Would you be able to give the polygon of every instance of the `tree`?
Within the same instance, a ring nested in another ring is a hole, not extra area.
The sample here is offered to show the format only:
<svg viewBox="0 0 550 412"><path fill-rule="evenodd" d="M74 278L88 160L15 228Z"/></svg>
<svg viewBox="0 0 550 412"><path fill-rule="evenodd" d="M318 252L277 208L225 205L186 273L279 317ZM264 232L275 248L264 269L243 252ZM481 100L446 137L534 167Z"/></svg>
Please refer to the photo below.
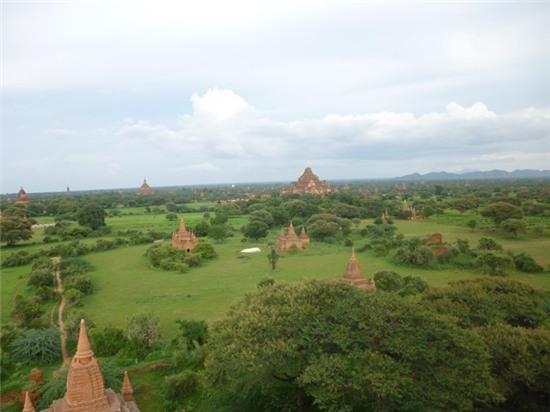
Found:
<svg viewBox="0 0 550 412"><path fill-rule="evenodd" d="M90 331L90 335L92 340L95 355L100 357L113 356L117 355L121 350L127 347L129 342L122 329L110 326L106 326L102 331L95 328Z"/></svg>
<svg viewBox="0 0 550 412"><path fill-rule="evenodd" d="M105 226L105 213L103 207L97 204L93 203L89 203L84 206L78 210L77 215L77 220L80 225L89 227L94 230L98 229L102 226Z"/></svg>
<svg viewBox="0 0 550 412"><path fill-rule="evenodd" d="M526 230L526 226L523 220L509 218L511 219L507 219L500 224L501 229L505 232L512 235L516 239L519 233L524 233Z"/></svg>
<svg viewBox="0 0 550 412"><path fill-rule="evenodd" d="M202 220L195 225L193 229L194 229L194 233L199 237L204 237L208 235L211 228L210 225L206 220Z"/></svg>
<svg viewBox="0 0 550 412"><path fill-rule="evenodd" d="M135 314L129 320L127 326L127 337L131 343L135 344L137 347L145 349L150 349L156 345L160 338L160 320L156 315L150 312L145 312L147 313Z"/></svg>
<svg viewBox="0 0 550 412"><path fill-rule="evenodd" d="M256 220L250 222L242 228L243 233L246 237L251 238L257 240L261 238L266 237L269 229L268 225L260 221Z"/></svg>
<svg viewBox="0 0 550 412"><path fill-rule="evenodd" d="M514 265L512 258L509 256L504 254L492 252L485 252L480 254L479 254L475 261L476 266L480 267L484 272L489 274L493 276L502 276L506 275L507 271L513 267Z"/></svg>
<svg viewBox="0 0 550 412"><path fill-rule="evenodd" d="M205 321L187 320L177 320L176 322L179 327L181 336L186 344L188 349L192 349L197 346L201 346L205 344L207 340L208 334L208 325Z"/></svg>
<svg viewBox="0 0 550 412"><path fill-rule="evenodd" d="M208 233L209 237L219 242L221 242L225 240L229 235L229 229L227 225L214 225L209 229Z"/></svg>
<svg viewBox="0 0 550 412"><path fill-rule="evenodd" d="M177 220L177 215L174 213L169 213L165 215L166 219L170 221L174 221Z"/></svg>
<svg viewBox="0 0 550 412"><path fill-rule="evenodd" d="M542 266L538 265L536 261L531 256L526 253L518 253L520 254L513 255L513 259L515 266L518 271L529 273L539 273L544 270Z"/></svg>
<svg viewBox="0 0 550 412"><path fill-rule="evenodd" d="M485 217L489 217L493 219L496 225L498 225L505 220L510 218L519 219L523 219L523 212L521 208L506 202L501 201L492 204L488 206L481 211L481 215Z"/></svg>
<svg viewBox="0 0 550 412"><path fill-rule="evenodd" d="M259 221L264 223L268 226L270 227L273 225L274 221L273 217L271 213L265 210L257 210L249 214L249 219L251 222L254 221Z"/></svg>
<svg viewBox="0 0 550 412"><path fill-rule="evenodd" d="M436 314L419 304L392 294L369 294L339 282L313 282L296 285L277 284L259 289L235 306L226 319L216 323L211 331L205 367L206 383L227 410L297 411L301 410L358 411L419 410L471 410L476 402L491 400L495 397L487 352L483 341L473 332L462 329L449 317Z"/></svg>
<svg viewBox="0 0 550 412"><path fill-rule="evenodd" d="M470 219L466 224L473 232L477 226L477 220L473 219Z"/></svg>
<svg viewBox="0 0 550 412"><path fill-rule="evenodd" d="M32 223L30 219L23 217L12 215L14 216L3 216L0 219L0 237L1 241L6 242L9 246L13 245L22 240L29 240L32 236Z"/></svg>
<svg viewBox="0 0 550 412"><path fill-rule="evenodd" d="M279 258L279 256L276 251L275 248L271 247L271 249L267 257L273 271L276 269L276 265Z"/></svg>
<svg viewBox="0 0 550 412"><path fill-rule="evenodd" d="M503 249L501 245L495 240L491 238L490 238L483 237L479 239L478 244L478 248L479 250L490 251L502 251Z"/></svg>
<svg viewBox="0 0 550 412"><path fill-rule="evenodd" d="M33 321L41 317L43 313L43 311L39 303L34 300L25 299L20 294L15 297L15 303L14 308L11 313L17 325L23 327L29 327Z"/></svg>
<svg viewBox="0 0 550 412"><path fill-rule="evenodd" d="M512 326L535 328L548 321L549 317L545 310L545 299L543 294L526 284L502 278L480 278L478 279L451 282L447 287L431 289L422 296L422 301L429 306L442 314L455 316L463 326L470 327L482 326L500 323L506 323Z"/></svg>
<svg viewBox="0 0 550 412"><path fill-rule="evenodd" d="M501 324L496 324L478 329L490 352L493 374L496 378L498 386L506 399L502 407L506 410L524 412L540 412L547 411L550 400L550 388L548 384L550 377L550 332L547 328L528 329Z"/></svg>
<svg viewBox="0 0 550 412"><path fill-rule="evenodd" d="M400 289L403 285L402 278L398 273L391 271L381 271L374 274L374 281L375 279L377 289L385 291L396 291Z"/></svg>

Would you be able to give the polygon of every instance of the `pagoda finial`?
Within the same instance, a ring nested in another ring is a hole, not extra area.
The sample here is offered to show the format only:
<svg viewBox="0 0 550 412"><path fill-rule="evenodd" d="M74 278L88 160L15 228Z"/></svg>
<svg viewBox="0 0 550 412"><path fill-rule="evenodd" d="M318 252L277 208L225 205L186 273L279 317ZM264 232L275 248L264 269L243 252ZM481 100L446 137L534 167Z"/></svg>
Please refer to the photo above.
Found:
<svg viewBox="0 0 550 412"><path fill-rule="evenodd" d="M121 392L121 393L125 401L133 401L133 390L127 371L124 372L122 387Z"/></svg>
<svg viewBox="0 0 550 412"><path fill-rule="evenodd" d="M35 412L35 409L30 398L30 396L28 391L25 392L25 397L24 406L22 412Z"/></svg>
<svg viewBox="0 0 550 412"><path fill-rule="evenodd" d="M85 320L81 319L80 323L80 327L79 336L75 358L89 358L93 356L93 353L91 349L86 329Z"/></svg>
<svg viewBox="0 0 550 412"><path fill-rule="evenodd" d="M352 253L351 258L356 259L355 250L354 246L353 248L352 246Z"/></svg>

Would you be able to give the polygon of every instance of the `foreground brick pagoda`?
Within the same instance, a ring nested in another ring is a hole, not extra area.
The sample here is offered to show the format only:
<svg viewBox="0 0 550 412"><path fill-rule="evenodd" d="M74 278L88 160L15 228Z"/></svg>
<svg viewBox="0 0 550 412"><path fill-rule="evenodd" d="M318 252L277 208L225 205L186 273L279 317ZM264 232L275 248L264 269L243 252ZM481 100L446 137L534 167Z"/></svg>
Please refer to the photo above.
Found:
<svg viewBox="0 0 550 412"><path fill-rule="evenodd" d="M86 330L85 321L81 319L79 337L76 353L69 366L65 396L61 399L55 400L50 407L42 412L139 412L139 408L132 398L133 391L127 373L124 376L121 394L116 393L111 389L105 389L103 377L99 364L91 349ZM35 410L26 399L24 412Z"/></svg>
<svg viewBox="0 0 550 412"><path fill-rule="evenodd" d="M299 236L297 235L292 222L291 222L286 232L279 235L277 242L277 252L286 252L294 247L298 250L304 249L306 244L310 243L310 239L306 232L303 225Z"/></svg>
<svg viewBox="0 0 550 412"><path fill-rule="evenodd" d="M376 287L374 279L366 279L363 274L361 270L357 259L354 250L352 250L352 255L349 260L346 269L346 271L343 276L345 282L352 286L362 289L372 290L376 289Z"/></svg>
<svg viewBox="0 0 550 412"><path fill-rule="evenodd" d="M21 187L18 193L16 198L15 203L19 204L23 204L25 205L29 203L29 200L28 195L24 189L25 188Z"/></svg>
<svg viewBox="0 0 550 412"><path fill-rule="evenodd" d="M152 188L149 186L145 178L144 179L143 183L140 187L138 193L138 195L149 195L153 194Z"/></svg>
<svg viewBox="0 0 550 412"><path fill-rule="evenodd" d="M172 244L173 248L177 249L186 250L184 251L189 252L194 248L198 241L195 235L192 231L187 231L184 220L182 216L179 227L177 232L173 232L172 237Z"/></svg>
<svg viewBox="0 0 550 412"><path fill-rule="evenodd" d="M290 187L284 188L281 192L281 194L309 194L323 196L329 193L337 192L336 188L330 185L325 181L321 181L318 176L313 173L311 167L307 167L299 178L297 182L292 183Z"/></svg>

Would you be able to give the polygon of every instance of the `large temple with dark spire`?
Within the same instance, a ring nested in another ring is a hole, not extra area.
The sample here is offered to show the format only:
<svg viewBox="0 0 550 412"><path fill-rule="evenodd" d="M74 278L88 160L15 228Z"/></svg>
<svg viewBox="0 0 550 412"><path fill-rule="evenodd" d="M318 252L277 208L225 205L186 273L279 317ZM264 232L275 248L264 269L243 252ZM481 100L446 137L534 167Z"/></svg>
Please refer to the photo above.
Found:
<svg viewBox="0 0 550 412"><path fill-rule="evenodd" d="M25 188L21 187L18 193L16 198L15 203L19 204L23 204L25 205L29 203L29 199L28 195L24 189Z"/></svg>
<svg viewBox="0 0 550 412"><path fill-rule="evenodd" d="M153 190L152 189L149 185L146 180L146 178L144 178L144 180L138 191L138 195L149 195L153 194Z"/></svg>
<svg viewBox="0 0 550 412"><path fill-rule="evenodd" d="M362 272L355 254L353 249L352 255L348 261L347 265L346 270L343 276L344 281L350 285L362 289L372 290L376 289L376 285L374 279L366 279Z"/></svg>
<svg viewBox="0 0 550 412"><path fill-rule="evenodd" d="M282 190L280 194L310 194L319 196L323 196L329 193L337 192L337 188L330 185L325 181L321 181L317 175L313 173L311 167L306 167L302 175L298 179L298 180Z"/></svg>
<svg viewBox="0 0 550 412"><path fill-rule="evenodd" d="M133 398L133 390L127 373L125 372L120 393L116 393L112 388L105 389L103 376L100 366L91 349L86 329L85 321L81 319L77 350L69 366L67 377L66 392L63 398L54 400L50 407L42 412L139 412L139 409ZM23 412L34 412L35 409L27 392Z"/></svg>
<svg viewBox="0 0 550 412"><path fill-rule="evenodd" d="M303 226L301 230L300 235L297 235L292 222L291 222L286 232L280 234L277 240L277 252L285 252L289 251L293 247L299 250L304 249L306 244L310 243L310 239L305 230Z"/></svg>

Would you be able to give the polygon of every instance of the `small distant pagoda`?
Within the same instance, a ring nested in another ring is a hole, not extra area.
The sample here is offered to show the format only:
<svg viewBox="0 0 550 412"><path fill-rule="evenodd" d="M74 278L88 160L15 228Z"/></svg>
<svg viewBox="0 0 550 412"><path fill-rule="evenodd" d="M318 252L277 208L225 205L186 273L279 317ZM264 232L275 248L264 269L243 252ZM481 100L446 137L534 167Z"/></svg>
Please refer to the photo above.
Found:
<svg viewBox="0 0 550 412"><path fill-rule="evenodd" d="M389 213L387 209L385 209L381 216L381 220L383 224L384 224L388 223L391 219L391 215Z"/></svg>
<svg viewBox="0 0 550 412"><path fill-rule="evenodd" d="M347 264L346 271L343 276L345 282L351 286L356 287L361 289L374 290L376 289L376 285L374 279L366 279L363 274L360 268L357 258L356 258L354 250L352 250L352 255L349 260Z"/></svg>
<svg viewBox="0 0 550 412"><path fill-rule="evenodd" d="M285 188L281 191L281 194L310 194L319 196L323 196L330 193L337 192L337 188L330 185L325 181L321 181L318 176L313 173L311 167L306 167L303 173L296 182L292 183L289 187Z"/></svg>
<svg viewBox="0 0 550 412"><path fill-rule="evenodd" d="M280 234L277 240L277 252L286 252L294 247L298 250L305 249L305 245L309 243L310 239L305 230L303 225L299 235L297 235L292 222L291 222L286 232Z"/></svg>
<svg viewBox="0 0 550 412"><path fill-rule="evenodd" d="M140 187L138 193L138 195L151 195L153 194L153 190L152 189L148 184L145 178L144 179L143 183Z"/></svg>
<svg viewBox="0 0 550 412"><path fill-rule="evenodd" d="M29 199L28 195L24 189L25 188L21 187L18 193L16 199L14 203L27 205L29 203Z"/></svg>
<svg viewBox="0 0 550 412"><path fill-rule="evenodd" d="M417 219L416 209L412 206L410 206L405 199L401 207L401 210L406 212L410 212L410 216L408 219L409 221L413 221Z"/></svg>
<svg viewBox="0 0 550 412"><path fill-rule="evenodd" d="M132 412L139 412L139 409L133 398L133 391L127 373L124 374L121 393L116 393L111 389L105 389L103 376L100 366L91 349L86 330L85 321L81 319L77 351L70 364L67 376L66 392L63 398L55 400L45 412L113 412L117 411ZM24 412L32 412L34 409L30 400L26 398Z"/></svg>
<svg viewBox="0 0 550 412"><path fill-rule="evenodd" d="M182 216L179 227L177 232L173 232L172 237L172 244L173 248L177 249L186 250L184 251L189 252L194 248L198 241L195 235L192 231L187 231L184 219Z"/></svg>

